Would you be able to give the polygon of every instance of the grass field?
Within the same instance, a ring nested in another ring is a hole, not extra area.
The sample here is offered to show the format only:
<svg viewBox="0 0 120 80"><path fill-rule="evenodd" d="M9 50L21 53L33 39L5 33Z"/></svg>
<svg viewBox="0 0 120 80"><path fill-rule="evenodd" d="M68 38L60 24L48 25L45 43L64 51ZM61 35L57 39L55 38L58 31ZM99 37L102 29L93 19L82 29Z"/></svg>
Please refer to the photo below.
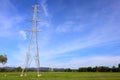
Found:
<svg viewBox="0 0 120 80"><path fill-rule="evenodd" d="M120 73L114 73L110 72L106 73L108 72L103 73L95 72L91 73L93 72L44 72L40 73L43 75L40 77L36 77L36 73L32 72L27 73L27 76L23 77L20 77L20 73L18 72L14 73L16 72L12 72L10 73L0 73L0 80L120 80ZM6 74L6 76L4 75Z"/></svg>

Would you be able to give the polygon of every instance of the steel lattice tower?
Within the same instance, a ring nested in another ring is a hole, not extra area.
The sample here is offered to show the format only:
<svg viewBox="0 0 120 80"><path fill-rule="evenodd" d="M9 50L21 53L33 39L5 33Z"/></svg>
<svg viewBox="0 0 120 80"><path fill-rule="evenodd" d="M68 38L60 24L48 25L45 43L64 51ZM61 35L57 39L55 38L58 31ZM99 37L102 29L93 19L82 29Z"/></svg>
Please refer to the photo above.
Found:
<svg viewBox="0 0 120 80"><path fill-rule="evenodd" d="M37 67L37 75L38 77L42 75L39 73L40 64L39 60L39 56L38 43L37 36L37 32L40 32L42 30L37 30L37 22L39 22L37 19L37 15L39 11L38 9L38 5L34 5L33 8L34 8L33 12L34 14L33 15L32 26L32 30L28 30L26 31L31 32L30 43L29 42L28 53L27 51L26 56L25 65L22 71L21 76L25 76L27 74L24 72L27 72L27 69L30 65L33 59L34 59Z"/></svg>

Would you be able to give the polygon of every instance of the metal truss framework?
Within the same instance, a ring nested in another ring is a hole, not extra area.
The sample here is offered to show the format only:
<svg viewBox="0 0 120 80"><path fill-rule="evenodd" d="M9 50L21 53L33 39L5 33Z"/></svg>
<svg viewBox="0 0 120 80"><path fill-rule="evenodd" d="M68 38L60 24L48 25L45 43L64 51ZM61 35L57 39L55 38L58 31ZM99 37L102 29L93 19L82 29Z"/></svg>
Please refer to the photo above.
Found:
<svg viewBox="0 0 120 80"><path fill-rule="evenodd" d="M37 32L41 32L41 30L37 30L37 24L39 21L37 19L37 15L39 11L38 9L38 5L35 4L33 7L35 9L33 11L34 15L33 13L32 26L32 30L27 30L25 31L31 32L30 43L29 42L28 53L27 51L26 56L25 65L20 76L23 77L21 76L26 76L27 69L30 65L33 59L35 60L35 63L37 67L37 76L40 77L41 75L39 71L40 67L39 55L38 44L37 36Z"/></svg>

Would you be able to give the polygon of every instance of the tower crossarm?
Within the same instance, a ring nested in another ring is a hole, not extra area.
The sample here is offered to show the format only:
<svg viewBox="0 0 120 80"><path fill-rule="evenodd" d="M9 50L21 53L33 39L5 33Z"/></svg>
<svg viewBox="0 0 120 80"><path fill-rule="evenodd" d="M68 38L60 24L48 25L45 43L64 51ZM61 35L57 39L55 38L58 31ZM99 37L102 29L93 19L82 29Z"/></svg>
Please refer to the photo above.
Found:
<svg viewBox="0 0 120 80"><path fill-rule="evenodd" d="M42 32L42 30L25 30L23 31L30 32Z"/></svg>
<svg viewBox="0 0 120 80"><path fill-rule="evenodd" d="M35 22L43 22L41 20L37 20L37 18ZM27 20L30 22L34 22L34 20Z"/></svg>

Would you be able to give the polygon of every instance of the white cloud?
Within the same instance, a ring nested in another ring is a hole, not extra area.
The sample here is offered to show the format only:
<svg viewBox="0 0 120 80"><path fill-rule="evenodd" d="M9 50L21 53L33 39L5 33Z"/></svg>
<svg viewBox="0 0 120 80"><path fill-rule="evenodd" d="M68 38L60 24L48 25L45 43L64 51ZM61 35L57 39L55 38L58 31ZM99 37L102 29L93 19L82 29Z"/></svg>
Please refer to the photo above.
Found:
<svg viewBox="0 0 120 80"><path fill-rule="evenodd" d="M115 66L119 63L120 59L120 56L93 56L95 57L90 57L86 58L88 57L84 58L74 59L70 62L72 63L76 63L76 66L78 64L81 66L114 66L115 64ZM82 65L80 65L81 63Z"/></svg>
<svg viewBox="0 0 120 80"><path fill-rule="evenodd" d="M27 43L22 44L22 43L18 45L18 49L11 52L13 54L11 55L10 55L7 57L11 59L9 59L8 60L8 64L12 66L17 66L15 67L22 66L23 67L25 63L26 55L27 49L28 51L28 47ZM13 58L11 58L11 57L12 57Z"/></svg>
<svg viewBox="0 0 120 80"><path fill-rule="evenodd" d="M49 15L48 11L47 4L46 5L47 0L41 0L43 1L40 0L40 3L46 16L48 17Z"/></svg>
<svg viewBox="0 0 120 80"><path fill-rule="evenodd" d="M94 12L94 14L89 13L84 15L85 14L78 14L81 12L77 12L78 15L73 14L69 17L73 16L72 19L68 19L67 21L62 24L58 25L58 28L57 26L56 31L60 33L61 35L63 31L64 32L68 33L68 36L70 31L71 33L75 31L78 30L78 32L83 31L82 36L77 35L79 34L75 34L73 33L73 34L78 36L78 38L72 38L63 42L57 46L56 46L52 49L48 51L51 54L55 54L64 53L62 54L69 52L82 49L89 47L98 46L106 44L106 45L111 43L118 42L120 41L120 37L119 36L120 32L119 27L119 21L116 21L117 16L119 16L119 11L117 10L116 9L117 6L114 5L114 7L113 11L110 10L110 7L112 6L113 8L113 5L109 5L111 6L106 7L105 10L103 7L102 10L97 10L99 11ZM79 19L77 19L79 18L74 16L80 16L80 15L84 16ZM82 19L86 21L85 23L84 21L84 25L81 25L82 21L83 22ZM106 14L104 14L104 10L105 11L109 12ZM89 19L91 23L87 22ZM79 7L77 10L80 11ZM71 11L74 12L74 11L75 10ZM76 23L78 22L79 24ZM87 18L86 16L87 14ZM45 53L47 53L46 51ZM112 13L109 13L110 12Z"/></svg>
<svg viewBox="0 0 120 80"><path fill-rule="evenodd" d="M0 30L0 37L7 37L13 35L15 35L14 32L17 28L16 26L17 26L20 21L21 23L22 17L18 15L15 15L16 11L16 9L14 5L9 1L11 0L5 0L7 1L2 0L0 4L1 4L0 9L1 7L0 14L0 20L1 18L0 23L0 27L1 25ZM2 5L3 4L5 5Z"/></svg>
<svg viewBox="0 0 120 80"><path fill-rule="evenodd" d="M46 65L50 66L51 63L51 67L67 68L69 67L70 68L76 68L76 69L80 67L86 67L93 66L91 67L100 66L110 66L108 67L117 66L118 65L120 60L120 56L94 56L92 57L86 57L82 58L84 57L74 58L69 61L62 63L64 62L59 62L59 63L55 61L48 62L50 61L46 62L49 63L44 65ZM42 64L43 65L45 64L44 63Z"/></svg>
<svg viewBox="0 0 120 80"><path fill-rule="evenodd" d="M56 32L68 32L71 28L70 29L71 25L72 24L66 24L68 23L60 25L56 28Z"/></svg>
<svg viewBox="0 0 120 80"><path fill-rule="evenodd" d="M11 50L11 47L9 46L9 42L8 39L13 39L15 40L12 42L10 42L10 44L14 44L16 45L12 46L12 50L14 46L15 47L17 48L18 47L17 45L19 44L16 44L13 42L18 40L15 38L18 38L18 29L19 29L18 27L20 22L22 21L23 17L21 16L17 13L17 9L15 5L14 7L14 4L9 0L1 0L0 5L0 20L1 18L0 23L0 37L2 37L9 38L7 39L5 39L3 38L6 43L7 41L7 45L6 46L2 46L1 45L2 49L6 49L6 48L10 47L10 49ZM8 57L9 58L10 56L11 58L9 59L8 59L8 63L4 66L8 66L6 65L10 66L15 65L16 62L18 58L15 60L15 57L13 57L14 55L19 53L19 50L17 53L17 50L14 54L15 49L12 51L10 51L9 50L9 49L4 52L7 53ZM22 32L20 32L24 37L25 39L25 34ZM19 57L20 59L20 56Z"/></svg>
<svg viewBox="0 0 120 80"><path fill-rule="evenodd" d="M27 39L26 34L26 32L22 30L20 30L19 33L23 38L25 41Z"/></svg>
<svg viewBox="0 0 120 80"><path fill-rule="evenodd" d="M56 32L59 33L64 33L73 32L77 32L84 31L82 30L86 27L81 24L71 20L72 21L68 21L61 24L56 27Z"/></svg>
<svg viewBox="0 0 120 80"><path fill-rule="evenodd" d="M74 39L64 42L64 45L63 43L59 44L54 44L54 45L53 49L51 46L49 50L41 52L48 55L51 54L51 55L54 54L65 54L65 53L77 50L84 49L85 48L97 46L103 45L107 44L106 45L112 42L119 42L120 38L118 37L119 35L118 34L120 33L117 32L118 30L116 32L118 33L111 33L111 31L108 31L108 33L104 32L104 30L99 30L99 33L98 30L95 30L95 31L84 37L79 37L81 38ZM113 35L112 39L111 36L111 35Z"/></svg>
<svg viewBox="0 0 120 80"><path fill-rule="evenodd" d="M40 19L42 22L38 25L38 28L44 27L45 28L45 27L50 27L51 26L51 18L52 18L51 14L49 13L49 11L48 11L47 0L39 0L40 8L42 10L44 11L41 13L41 15L39 15L40 16ZM42 15L42 16L41 16Z"/></svg>

